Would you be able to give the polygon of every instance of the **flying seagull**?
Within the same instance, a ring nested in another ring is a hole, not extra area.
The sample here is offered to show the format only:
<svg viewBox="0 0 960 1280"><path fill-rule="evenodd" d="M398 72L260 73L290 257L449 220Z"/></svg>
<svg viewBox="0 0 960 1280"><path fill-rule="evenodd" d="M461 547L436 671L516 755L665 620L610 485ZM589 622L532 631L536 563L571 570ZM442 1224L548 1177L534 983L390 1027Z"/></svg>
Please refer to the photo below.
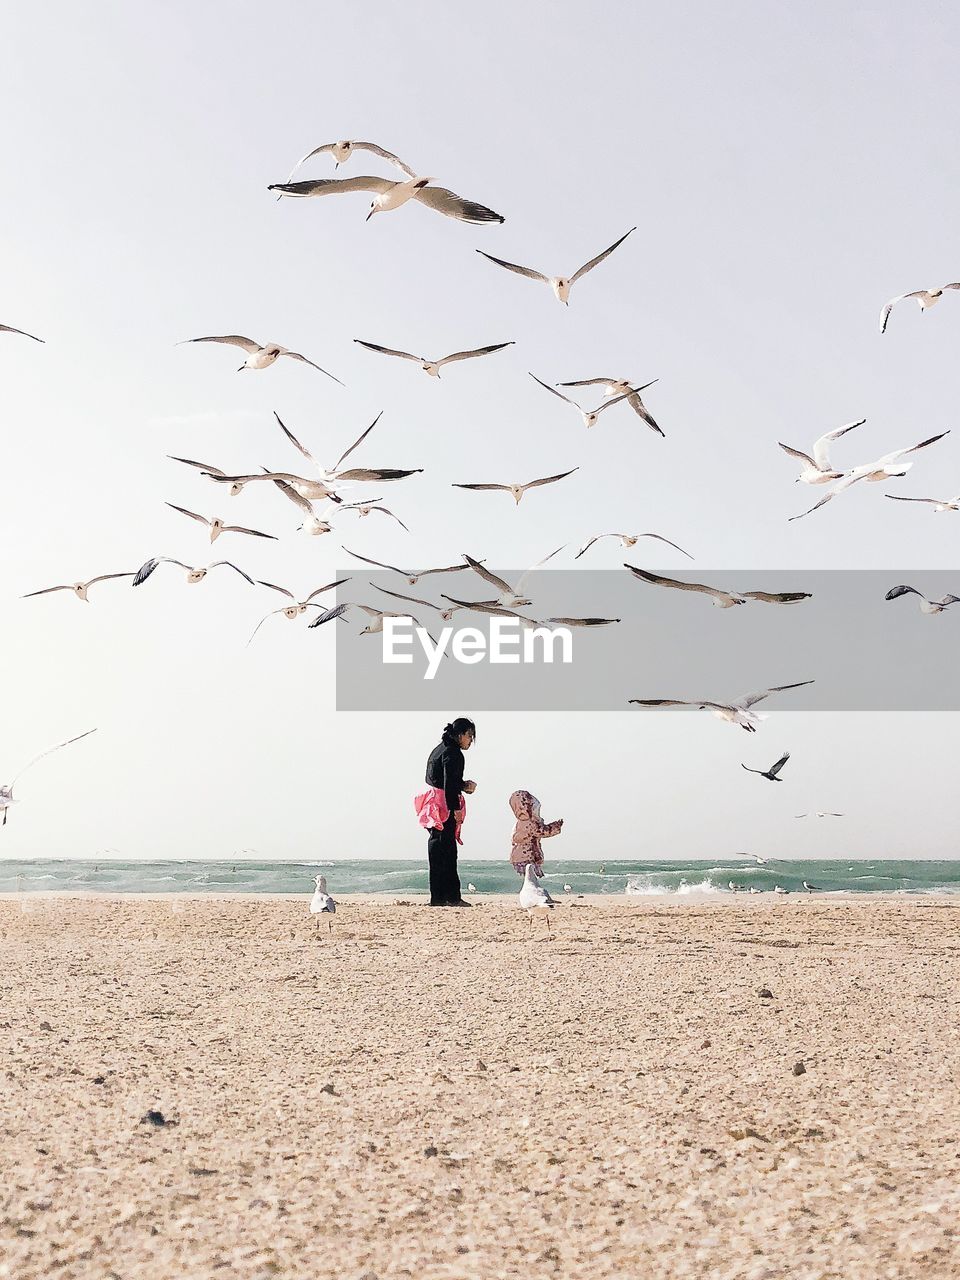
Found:
<svg viewBox="0 0 960 1280"><path fill-rule="evenodd" d="M632 390L632 383L628 380L609 378L592 378L581 380L556 384L562 387L571 387L597 385L603 385L605 397L621 397L625 395L629 405L640 418L655 432L663 438L665 434L644 405L639 392L657 381L651 382L636 390Z"/></svg>
<svg viewBox="0 0 960 1280"><path fill-rule="evenodd" d="M223 336L208 336L183 341L177 345L212 342L233 345L241 348L247 352L247 358L238 370L251 369L264 369L270 366L281 356L286 356L306 364L321 372L342 386L344 385L338 378L301 354L274 343L262 344L241 335L227 335Z"/></svg>
<svg viewBox="0 0 960 1280"><path fill-rule="evenodd" d="M335 160L335 167L345 164L355 151L366 151L376 155L398 168L410 178L416 178L415 171L393 153L375 143L359 141L345 140L323 144L313 149L299 160L290 174L288 182L292 180L295 173L307 162L315 156L327 153L331 154Z"/></svg>
<svg viewBox="0 0 960 1280"><path fill-rule="evenodd" d="M745 695L726 704L705 700L645 699L628 699L629 703L647 707L661 707L688 706L711 711L716 717L729 723L736 724L748 732L755 732L759 722L767 717L763 714L754 712L751 708L774 693L811 684L813 679L782 686L772 687L758 693Z"/></svg>
<svg viewBox="0 0 960 1280"><path fill-rule="evenodd" d="M166 504L172 509L198 522L203 524L209 528L209 539L212 544L221 534L233 532L265 539L277 540L276 536L261 532L253 529L225 524L221 518L217 517L210 518L180 507L175 504L167 502Z"/></svg>
<svg viewBox="0 0 960 1280"><path fill-rule="evenodd" d="M518 505L527 490L557 482L577 471L580 467L575 467L563 473L531 481L524 484L476 483L459 483L452 486L464 489L478 491L493 491L497 490L511 493Z"/></svg>
<svg viewBox="0 0 960 1280"><path fill-rule="evenodd" d="M938 288L927 290L918 290L900 295L887 302L881 310L879 323L880 333L884 333L893 307L898 303L906 299L915 298L922 312L936 304L947 290L960 290L960 281L943 285Z"/></svg>
<svg viewBox="0 0 960 1280"><path fill-rule="evenodd" d="M528 576L543 566L563 549L562 545L525 570L517 582L516 587L512 587L506 580L494 574L484 567L483 563L464 554L464 559L470 568L500 593L494 600L483 602L498 604L510 609L528 606L533 602L523 595L523 586Z"/></svg>
<svg viewBox="0 0 960 1280"><path fill-rule="evenodd" d="M926 614L940 614L951 604L960 602L960 597L952 594L947 594L937 600L928 599L921 592L909 585L899 585L890 589L885 596L885 600L889 601L908 594L913 594L919 597L920 603L920 611Z"/></svg>
<svg viewBox="0 0 960 1280"><path fill-rule="evenodd" d="M947 511L960 511L960 495L946 499L942 499L911 497L890 494L885 494L888 499L904 502L913 502L933 505L935 514Z"/></svg>
<svg viewBox="0 0 960 1280"><path fill-rule="evenodd" d="M434 211L464 222L476 224L505 222L503 216L483 205L463 198L448 189L428 185L434 180L427 177L412 177L405 181L395 181L380 177L362 175L351 178L341 179L323 179L270 185L267 189L292 197L308 197L364 191L377 193L373 196L367 217L368 221L376 213L395 210L412 199Z"/></svg>
<svg viewBox="0 0 960 1280"><path fill-rule="evenodd" d="M845 816L841 813L825 811L817 811L813 814L803 813L794 816L797 818L805 818L809 816L814 816L821 819L828 816L840 817Z"/></svg>
<svg viewBox="0 0 960 1280"><path fill-rule="evenodd" d="M0 324L0 332L11 333L21 336L25 336L39 343L43 344L44 340L32 334L4 324Z"/></svg>
<svg viewBox="0 0 960 1280"><path fill-rule="evenodd" d="M411 570L376 561L364 556L351 552L345 546L343 548L346 553L356 559L375 567L388 570L399 574L406 579L408 585L415 586L421 577L430 575L451 573L469 570L471 566L465 563L445 567L415 570Z"/></svg>
<svg viewBox="0 0 960 1280"><path fill-rule="evenodd" d="M829 445L850 431L864 424L866 420L862 419L841 426L822 435L814 443L812 456L778 441L780 449L803 463L803 467L796 481L816 485L840 479L844 473L836 470L832 467L829 457Z"/></svg>
<svg viewBox="0 0 960 1280"><path fill-rule="evenodd" d="M170 460L174 460L197 469L206 477L212 479L218 479L224 477L226 473L222 470L210 464L173 455L167 455ZM237 496L243 489L243 484L231 484L229 490L230 496Z"/></svg>
<svg viewBox="0 0 960 1280"><path fill-rule="evenodd" d="M434 610L438 612L441 619L448 622L457 610L464 606L456 605L450 609L425 599L407 595L377 586L376 589L394 598L421 605Z"/></svg>
<svg viewBox="0 0 960 1280"><path fill-rule="evenodd" d="M651 584L678 589L684 591L703 593L711 597L713 605L720 608L728 608L745 603L749 600L777 604L788 604L812 597L810 592L782 592L776 593L763 591L731 592L701 584L684 582L657 575L624 562L624 566L636 577Z"/></svg>
<svg viewBox="0 0 960 1280"><path fill-rule="evenodd" d="M626 392L612 399L608 399L594 410L589 411L583 410L578 403L530 373L535 382L552 394L566 403L572 405L582 417L585 426L589 428L595 425L599 418L600 413L606 409L653 385L653 381L639 388L628 388Z"/></svg>
<svg viewBox="0 0 960 1280"><path fill-rule="evenodd" d="M44 751L35 757L17 773L9 784L0 785L0 808L3 812L2 825L6 825L9 807L16 802L13 796L13 789L20 777L36 763L40 760L64 747L80 740L97 731L92 728L82 734L60 743Z"/></svg>
<svg viewBox="0 0 960 1280"><path fill-rule="evenodd" d="M571 277L559 276L548 276L536 270L500 259L481 250L475 250L493 262L506 269L531 279L543 282L550 286L558 300L565 305L569 305L569 297L572 286L581 278L616 250L637 227L633 227L604 251L584 264Z"/></svg>
<svg viewBox="0 0 960 1280"><path fill-rule="evenodd" d="M422 370L429 375L439 379L441 368L447 364L490 354L502 350L510 345L514 345L513 341L491 345L471 350L457 352L435 360L354 338L354 342L369 350L383 354L398 357L419 364Z"/></svg>
<svg viewBox="0 0 960 1280"><path fill-rule="evenodd" d="M773 782L781 782L782 780L778 775L790 757L790 752L784 752L780 758L766 770L751 769L743 763L741 767L747 771L757 774Z"/></svg>
<svg viewBox="0 0 960 1280"><path fill-rule="evenodd" d="M401 479L419 472L423 469L369 468L352 468L341 470L341 465L352 452L357 449L378 423L382 415L382 410L372 422L361 434L339 457L332 468L325 468L285 425L276 412L274 414L279 426L287 438L302 455L315 466L326 485L347 481L388 481Z"/></svg>
<svg viewBox="0 0 960 1280"><path fill-rule="evenodd" d="M231 568L251 585L255 585L254 580L246 573L231 562L227 561L215 562L205 567L193 567L185 564L179 560L167 557L160 557L147 560L135 574L132 586L137 587L143 584L154 572L161 563L170 563L187 571L187 583L196 584L203 580L213 568L222 566Z"/></svg>
<svg viewBox="0 0 960 1280"><path fill-rule="evenodd" d="M808 510L788 518L790 521L799 519L815 511L859 481L880 482L905 476L913 464L899 461L907 455L916 452L937 442L949 434L949 429L913 446L893 451L874 462L853 468L844 473L836 485Z"/></svg>
<svg viewBox="0 0 960 1280"><path fill-rule="evenodd" d="M622 544L626 548L633 547L640 538L651 538L665 543L693 561L694 557L677 545L661 535L650 532L637 534L613 533L607 533L594 536L583 545L574 558L580 558L595 543L604 538L611 537L620 539Z"/></svg>
<svg viewBox="0 0 960 1280"><path fill-rule="evenodd" d="M308 625L310 629L320 626L336 617L340 617L349 609L359 609L372 620L361 630L360 634L373 634L382 632L385 618L403 618L411 620L420 626L419 619L413 614L409 612L395 612L379 610L374 607L350 602L343 602L333 608L321 614Z"/></svg>
<svg viewBox="0 0 960 1280"><path fill-rule="evenodd" d="M88 591L92 585L104 581L126 578L131 578L135 576L133 572L113 573L98 576L85 581L76 582L71 584L62 584L27 593L22 598L28 598L60 591L72 591L77 598L85 602L89 602Z"/></svg>
<svg viewBox="0 0 960 1280"><path fill-rule="evenodd" d="M258 584L273 590L288 598L292 603L270 612L260 620L247 642L248 646L261 627L270 617L282 614L287 620L292 620L306 612L308 608L313 607L325 610L326 606L314 603L316 597L347 582L350 578L343 578L316 589L300 601L289 589L266 581L258 580Z"/></svg>

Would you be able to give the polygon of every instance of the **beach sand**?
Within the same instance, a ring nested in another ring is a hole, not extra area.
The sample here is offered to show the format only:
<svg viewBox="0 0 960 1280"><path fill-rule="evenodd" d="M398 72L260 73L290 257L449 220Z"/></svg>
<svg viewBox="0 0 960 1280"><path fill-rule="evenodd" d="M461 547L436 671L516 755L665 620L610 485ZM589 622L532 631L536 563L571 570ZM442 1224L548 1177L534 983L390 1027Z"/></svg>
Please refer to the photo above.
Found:
<svg viewBox="0 0 960 1280"><path fill-rule="evenodd" d="M341 904L330 940L307 914L307 899L157 899L28 896L0 901L0 1028L3 1080L0 1276L171 1280L176 1277L494 1278L498 1277L857 1279L960 1276L960 904L945 899L800 900L668 905L659 900L565 903L553 913L551 941L540 918L530 927L512 899L487 899L465 912L354 899Z"/></svg>

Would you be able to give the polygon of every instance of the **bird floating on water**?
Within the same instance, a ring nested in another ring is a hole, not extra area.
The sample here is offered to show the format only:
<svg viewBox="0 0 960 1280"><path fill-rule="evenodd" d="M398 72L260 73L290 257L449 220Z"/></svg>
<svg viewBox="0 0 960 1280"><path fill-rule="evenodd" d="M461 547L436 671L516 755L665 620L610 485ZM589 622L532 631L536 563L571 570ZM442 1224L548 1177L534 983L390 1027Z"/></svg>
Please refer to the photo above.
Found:
<svg viewBox="0 0 960 1280"><path fill-rule="evenodd" d="M530 268L498 258L481 250L476 251L493 262L508 270L534 280L548 284L559 301L565 305L569 305L569 297L572 286L579 280L616 250L637 227L633 227L605 250L584 264L571 276L549 276Z"/></svg>

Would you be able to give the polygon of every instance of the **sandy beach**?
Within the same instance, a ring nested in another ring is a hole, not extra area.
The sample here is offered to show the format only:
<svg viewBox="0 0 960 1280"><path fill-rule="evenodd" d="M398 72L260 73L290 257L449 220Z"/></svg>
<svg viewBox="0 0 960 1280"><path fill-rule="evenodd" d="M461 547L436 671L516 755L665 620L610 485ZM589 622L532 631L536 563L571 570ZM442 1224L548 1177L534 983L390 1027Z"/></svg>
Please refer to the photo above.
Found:
<svg viewBox="0 0 960 1280"><path fill-rule="evenodd" d="M578 1277L900 1278L960 1275L960 1021L960 904L946 899L822 900L666 905L661 902L567 903L554 912L552 941L540 919L530 927L512 899L484 899L470 911L439 911L366 899L342 902L329 940L307 915L307 899L23 897L0 901L4 1091L0 1275L12 1277L364 1277Z"/></svg>

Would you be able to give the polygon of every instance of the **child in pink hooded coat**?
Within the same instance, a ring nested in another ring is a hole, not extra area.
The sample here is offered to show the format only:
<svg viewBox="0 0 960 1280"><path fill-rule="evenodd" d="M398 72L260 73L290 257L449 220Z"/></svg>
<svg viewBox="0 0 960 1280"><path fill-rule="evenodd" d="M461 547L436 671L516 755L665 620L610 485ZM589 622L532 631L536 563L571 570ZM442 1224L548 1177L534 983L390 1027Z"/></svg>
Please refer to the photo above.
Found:
<svg viewBox="0 0 960 1280"><path fill-rule="evenodd" d="M540 801L526 790L517 790L509 797L509 804L517 820L512 839L511 862L518 874L524 877L526 865L532 865L535 876L543 877L543 855L540 840L560 834L563 826L563 818L547 824L540 817Z"/></svg>

